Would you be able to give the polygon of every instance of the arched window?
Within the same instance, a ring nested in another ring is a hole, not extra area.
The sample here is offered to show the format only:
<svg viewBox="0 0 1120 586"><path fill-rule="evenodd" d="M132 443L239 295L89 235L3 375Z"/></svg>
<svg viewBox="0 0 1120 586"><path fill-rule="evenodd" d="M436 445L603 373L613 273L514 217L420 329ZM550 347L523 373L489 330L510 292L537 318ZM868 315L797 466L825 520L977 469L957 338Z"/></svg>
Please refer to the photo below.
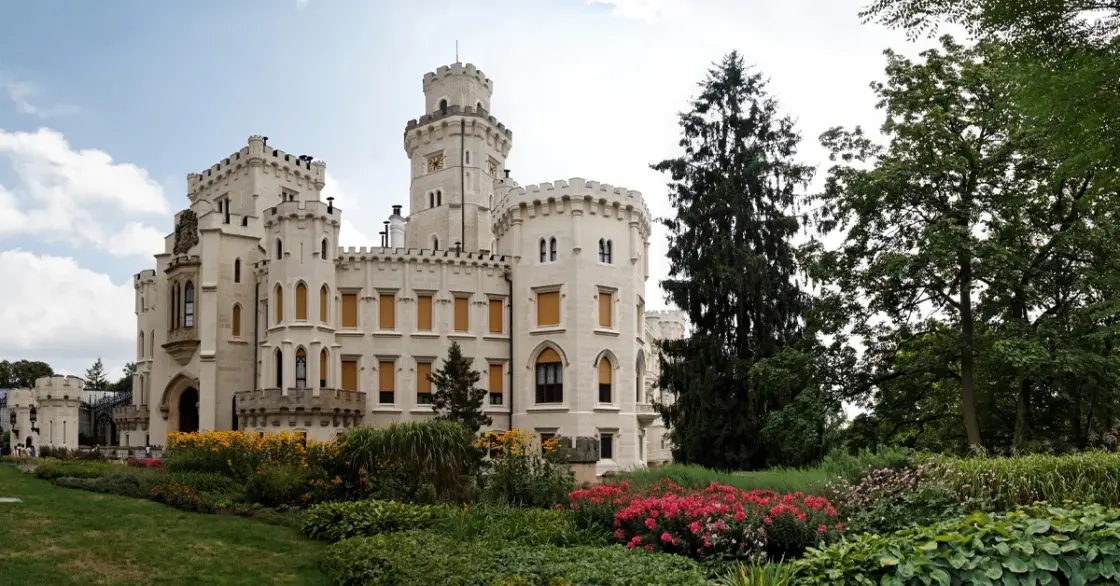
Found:
<svg viewBox="0 0 1120 586"><path fill-rule="evenodd" d="M440 245L438 236L434 235L433 234L431 243L432 249L437 251L440 249Z"/></svg>
<svg viewBox="0 0 1120 586"><path fill-rule="evenodd" d="M550 261L556 261L557 257L557 241L555 237L550 238L549 247Z"/></svg>
<svg viewBox="0 0 1120 586"><path fill-rule="evenodd" d="M611 240L599 239L599 261L602 263L611 264L613 261L612 257L613 249L613 244Z"/></svg>
<svg viewBox="0 0 1120 586"><path fill-rule="evenodd" d="M235 304L233 308L232 317L232 335L235 337L241 337L241 312L242 312L240 304Z"/></svg>
<svg viewBox="0 0 1120 586"><path fill-rule="evenodd" d="M493 194L489 194L489 201L488 208L493 211L494 205L494 198Z"/></svg>
<svg viewBox="0 0 1120 586"><path fill-rule="evenodd" d="M434 208L435 206L435 196L434 192L429 192L428 197L429 195L429 208Z"/></svg>
<svg viewBox="0 0 1120 586"><path fill-rule="evenodd" d="M493 255L497 253L497 244L496 239L492 239L491 242L490 247L490 251Z"/></svg>
<svg viewBox="0 0 1120 586"><path fill-rule="evenodd" d="M476 101L476 111L480 111L484 108L479 100L477 103Z"/></svg>
<svg viewBox="0 0 1120 586"><path fill-rule="evenodd" d="M599 362L598 369L598 373L599 403L611 403L613 398L612 395L612 364L608 356L602 356Z"/></svg>
<svg viewBox="0 0 1120 586"><path fill-rule="evenodd" d="M275 246L276 250L275 255L276 253L276 260L282 260L283 256L283 247L282 240L278 239L277 238Z"/></svg>
<svg viewBox="0 0 1120 586"><path fill-rule="evenodd" d="M307 288L303 281L297 284L295 293L296 295L295 299L296 303L295 314L295 319L298 321L307 321L308 307Z"/></svg>
<svg viewBox="0 0 1120 586"><path fill-rule="evenodd" d="M145 334L142 330L140 333L139 331L138 346L138 358L144 358L145 344Z"/></svg>
<svg viewBox="0 0 1120 586"><path fill-rule="evenodd" d="M324 388L328 387L329 359L328 351L324 348L320 351L319 378L319 387Z"/></svg>
<svg viewBox="0 0 1120 586"><path fill-rule="evenodd" d="M448 107L448 103L446 99L441 99L439 103L439 108L441 112L442 113L446 114Z"/></svg>
<svg viewBox="0 0 1120 586"><path fill-rule="evenodd" d="M321 260L329 260L328 253L328 239L324 238L321 243Z"/></svg>
<svg viewBox="0 0 1120 586"><path fill-rule="evenodd" d="M184 287L184 327L193 328L194 322L194 287L192 282L188 281Z"/></svg>
<svg viewBox="0 0 1120 586"><path fill-rule="evenodd" d="M471 154L469 150L466 150L464 154L465 164L469 165L471 162Z"/></svg>
<svg viewBox="0 0 1120 586"><path fill-rule="evenodd" d="M283 388L283 353L278 347L275 352L275 382L277 388Z"/></svg>
<svg viewBox="0 0 1120 586"><path fill-rule="evenodd" d="M539 259L542 263L547 261L547 254L546 241L542 238L539 242Z"/></svg>
<svg viewBox="0 0 1120 586"><path fill-rule="evenodd" d="M144 297L140 297L140 308L141 312L145 311L146 309L145 301Z"/></svg>
<svg viewBox="0 0 1120 586"><path fill-rule="evenodd" d="M326 285L323 285L320 290L319 301L319 311L320 321L323 323L329 323L329 291Z"/></svg>
<svg viewBox="0 0 1120 586"><path fill-rule="evenodd" d="M241 262L239 258L235 259L234 268L234 283L241 283Z"/></svg>
<svg viewBox="0 0 1120 586"><path fill-rule="evenodd" d="M307 359L305 350L302 347L297 349L295 359L295 387L301 389L307 387Z"/></svg>
<svg viewBox="0 0 1120 586"><path fill-rule="evenodd" d="M177 329L178 325L179 305L179 284L176 282L171 285L169 296L169 313L168 318L170 329Z"/></svg>
<svg viewBox="0 0 1120 586"><path fill-rule="evenodd" d="M536 361L536 383L535 387L536 403L563 403L563 376L562 361L560 356L553 348L547 348L541 352Z"/></svg>
<svg viewBox="0 0 1120 586"><path fill-rule="evenodd" d="M277 284L275 288L275 299L274 303L275 309L275 323L278 324L282 322L283 318L283 290L281 285Z"/></svg>
<svg viewBox="0 0 1120 586"><path fill-rule="evenodd" d="M438 206L442 206L442 191L437 189L436 194L436 205Z"/></svg>
<svg viewBox="0 0 1120 586"><path fill-rule="evenodd" d="M149 340L149 357L154 357L155 330L154 329L150 331Z"/></svg>

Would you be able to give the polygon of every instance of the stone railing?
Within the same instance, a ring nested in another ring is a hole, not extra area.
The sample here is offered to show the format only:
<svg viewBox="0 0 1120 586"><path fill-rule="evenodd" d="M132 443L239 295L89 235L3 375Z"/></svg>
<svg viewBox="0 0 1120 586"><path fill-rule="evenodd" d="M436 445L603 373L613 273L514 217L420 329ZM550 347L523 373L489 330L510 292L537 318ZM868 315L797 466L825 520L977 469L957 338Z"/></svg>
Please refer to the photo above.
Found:
<svg viewBox="0 0 1120 586"><path fill-rule="evenodd" d="M366 405L366 392L319 388L270 388L235 393L239 423L251 428L288 426L293 427L307 427L317 424L324 427L356 425L362 418Z"/></svg>

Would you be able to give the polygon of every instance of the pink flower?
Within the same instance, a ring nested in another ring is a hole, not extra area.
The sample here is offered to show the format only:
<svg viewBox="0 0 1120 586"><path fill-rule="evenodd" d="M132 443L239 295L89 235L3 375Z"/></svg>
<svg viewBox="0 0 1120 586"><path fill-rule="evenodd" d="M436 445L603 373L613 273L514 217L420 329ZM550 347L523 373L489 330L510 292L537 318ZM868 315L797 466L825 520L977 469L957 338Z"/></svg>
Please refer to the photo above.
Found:
<svg viewBox="0 0 1120 586"><path fill-rule="evenodd" d="M650 530L654 530L656 528L657 524L655 519L651 517L646 519L645 524L646 528Z"/></svg>
<svg viewBox="0 0 1120 586"><path fill-rule="evenodd" d="M690 531L694 534L700 533L701 525L699 521L693 521L689 526Z"/></svg>
<svg viewBox="0 0 1120 586"><path fill-rule="evenodd" d="M673 540L671 534L668 532L664 532L661 536L661 541L667 543L671 543Z"/></svg>
<svg viewBox="0 0 1120 586"><path fill-rule="evenodd" d="M625 532L621 529L617 529L614 533L615 538L619 539L623 539L625 536Z"/></svg>
<svg viewBox="0 0 1120 586"><path fill-rule="evenodd" d="M771 517L767 516L763 518L763 522L767 525L769 525L773 523Z"/></svg>
<svg viewBox="0 0 1120 586"><path fill-rule="evenodd" d="M647 545L643 548L647 551L652 551L654 550L654 546L652 545Z"/></svg>
<svg viewBox="0 0 1120 586"><path fill-rule="evenodd" d="M747 517L746 514L741 511L737 511L739 512L736 512L734 517L736 521L740 521L740 522L744 521Z"/></svg>
<svg viewBox="0 0 1120 586"><path fill-rule="evenodd" d="M827 528L825 525L822 524L817 526L817 532L822 534L827 532Z"/></svg>

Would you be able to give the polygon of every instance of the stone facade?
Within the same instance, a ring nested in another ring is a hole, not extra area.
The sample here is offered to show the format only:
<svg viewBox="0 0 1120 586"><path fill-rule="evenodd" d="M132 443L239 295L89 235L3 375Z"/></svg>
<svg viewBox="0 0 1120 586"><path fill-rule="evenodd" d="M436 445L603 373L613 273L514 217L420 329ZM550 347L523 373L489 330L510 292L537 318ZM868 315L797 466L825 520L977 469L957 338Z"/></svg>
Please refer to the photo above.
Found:
<svg viewBox="0 0 1120 586"><path fill-rule="evenodd" d="M10 433L11 445L21 444L25 446L79 449L79 410L84 394L84 381L78 377L57 375L37 378L34 389L11 389L7 395L9 413L15 415L15 424L7 423L11 428Z"/></svg>
<svg viewBox="0 0 1120 586"><path fill-rule="evenodd" d="M337 243L343 210L322 199L326 163L276 150L261 136L204 172L188 174L189 209L180 212L154 269L136 274L137 368L132 405L114 411L123 446L163 445L169 432L188 430L298 431L325 440L354 425L376 426L431 417L426 374L438 370L450 343L456 340L483 375L481 384L491 391L486 407L496 429L520 427L548 434L598 438L602 452L596 472L644 466L650 454L648 428L656 422L647 392L652 330L644 314L651 216L639 193L580 178L526 186L518 185L504 165L512 147L512 132L489 113L493 83L473 65L453 64L424 75L425 115L405 123L404 148L412 167L407 219L396 205L385 224L380 248L340 248Z"/></svg>

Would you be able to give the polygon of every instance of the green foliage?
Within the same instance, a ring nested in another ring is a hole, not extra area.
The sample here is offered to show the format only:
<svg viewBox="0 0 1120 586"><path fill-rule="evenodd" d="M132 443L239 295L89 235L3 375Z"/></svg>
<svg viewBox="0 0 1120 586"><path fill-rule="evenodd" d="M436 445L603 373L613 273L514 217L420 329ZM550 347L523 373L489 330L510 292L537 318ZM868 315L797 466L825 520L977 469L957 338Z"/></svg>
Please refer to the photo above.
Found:
<svg viewBox="0 0 1120 586"><path fill-rule="evenodd" d="M732 486L743 490L764 489L785 493L802 492L809 494L821 494L830 477L826 471L820 468L789 469L773 468L765 470L732 473L713 470L696 465L682 464L670 464L652 468L638 469L611 476L605 479L611 482L627 482L634 487L639 488L656 485L666 479L677 485L685 487L706 487L713 483Z"/></svg>
<svg viewBox="0 0 1120 586"><path fill-rule="evenodd" d="M105 374L104 366L100 356L91 367L86 370L85 379L85 388L92 390L105 390L108 383Z"/></svg>
<svg viewBox="0 0 1120 586"><path fill-rule="evenodd" d="M263 466L256 474L250 476L245 486L245 497L251 502L271 507L300 504L302 497L309 493L313 472L308 467L291 463L277 463Z"/></svg>
<svg viewBox="0 0 1120 586"><path fill-rule="evenodd" d="M948 482L931 472L927 465L914 470L906 469L898 470L886 468L872 470L857 483L851 484L844 482L830 486L830 498L844 522L845 529L850 533L870 532L880 534L887 534L912 525L925 525L971 512L985 509L990 503L963 495Z"/></svg>
<svg viewBox="0 0 1120 586"><path fill-rule="evenodd" d="M122 466L104 462L77 460L50 460L39 464L34 470L34 474L37 478L48 480L64 477L81 478L95 478L105 475L108 471Z"/></svg>
<svg viewBox="0 0 1120 586"><path fill-rule="evenodd" d="M556 449L557 440L538 442L532 432L516 428L502 432L484 432L474 445L481 451L490 455L487 471L482 479L481 500L488 503L530 507L548 507L567 501L567 494L573 489L573 477L570 467L564 463L564 450Z"/></svg>
<svg viewBox="0 0 1120 586"><path fill-rule="evenodd" d="M832 479L838 478L849 483L859 483L869 471L882 469L901 470L909 466L913 451L906 448L885 446L873 451L866 448L854 451L849 451L840 449L830 452L822 461L821 466Z"/></svg>
<svg viewBox="0 0 1120 586"><path fill-rule="evenodd" d="M733 52L711 69L689 111L679 114L681 156L652 165L655 170L670 174L669 197L677 217L662 221L669 230L669 278L661 282L669 300L687 314L692 330L687 339L662 341L659 386L675 396L674 402L655 406L671 431L676 461L727 469L757 469L769 464L783 464L786 457L799 464L826 452L827 431L841 405L819 396L820 412L799 407L785 413L785 420L807 418L804 426L814 432L795 439L770 430L770 443L798 442L784 450L768 450L763 431L768 415L790 405L801 392L816 385L817 369L809 368L818 349L806 327L809 299L799 286L792 239L799 230L795 198L797 191L808 183L813 169L795 161L799 139L791 118L779 115L777 101L766 92L763 76L745 67L740 54Z"/></svg>
<svg viewBox="0 0 1120 586"><path fill-rule="evenodd" d="M53 370L46 362L22 360L14 361L2 360L0 364L0 388L34 388L35 380L44 376L50 376L54 374Z"/></svg>
<svg viewBox="0 0 1120 586"><path fill-rule="evenodd" d="M1040 505L1009 513L994 515L980 513L926 527L903 530L889 536L865 534L820 550L810 549L802 560L797 560L798 584L807 585L896 584L900 586L926 584L969 584L986 585L1030 583L1081 584L1115 583L1120 577L1120 510L1093 505L1070 508L1060 508Z"/></svg>
<svg viewBox="0 0 1120 586"><path fill-rule="evenodd" d="M755 561L748 564L736 563L724 571L719 581L719 586L791 586L795 585L796 569L791 563L767 563Z"/></svg>
<svg viewBox="0 0 1120 586"><path fill-rule="evenodd" d="M937 456L925 456L920 460L933 468L939 476L964 497L991 502L995 510L1006 510L1040 501L1054 502L1071 501L1096 503L1111 507L1120 507L1120 454L1099 452L1059 455L1034 455L1015 457L981 458L956 458Z"/></svg>
<svg viewBox="0 0 1120 586"><path fill-rule="evenodd" d="M472 434L478 433L481 428L492 424L492 419L483 412L483 404L489 393L486 389L477 386L482 374L472 368L473 360L463 356L459 343L452 341L447 357L439 370L431 374L430 379L434 389L432 395L432 410L439 414L438 419L460 423Z"/></svg>
<svg viewBox="0 0 1120 586"><path fill-rule="evenodd" d="M655 583L666 586L704 586L708 583L694 562L682 557L630 551L620 547L591 547L583 546L564 548L545 545L526 546L457 540L427 532L408 532L347 539L328 548L322 567L337 586L426 586L434 583L443 586L492 586L496 584L524 584L536 586L559 584L610 586L634 586Z"/></svg>
<svg viewBox="0 0 1120 586"><path fill-rule="evenodd" d="M312 506L305 514L302 525L302 532L311 538L333 542L356 536L368 536L397 531L429 528L439 520L449 515L453 509L445 505L415 505L385 500L366 500L364 501L323 503Z"/></svg>

